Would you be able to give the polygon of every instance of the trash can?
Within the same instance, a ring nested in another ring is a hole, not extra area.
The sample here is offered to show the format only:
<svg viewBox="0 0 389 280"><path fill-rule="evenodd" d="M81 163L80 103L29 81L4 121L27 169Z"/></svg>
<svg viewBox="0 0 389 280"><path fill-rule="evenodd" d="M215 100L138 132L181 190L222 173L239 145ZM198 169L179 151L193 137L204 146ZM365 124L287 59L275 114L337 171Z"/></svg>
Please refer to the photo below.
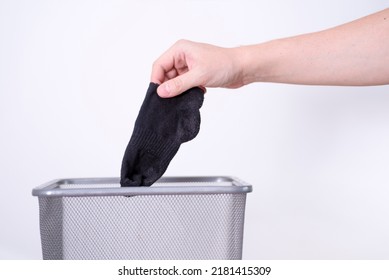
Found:
<svg viewBox="0 0 389 280"><path fill-rule="evenodd" d="M120 187L119 178L85 178L53 180L34 189L32 194L39 198L40 229L43 259L150 259L241 259L243 238L246 194L252 191L252 186L234 177L220 176L218 177L163 177L150 187Z"/></svg>

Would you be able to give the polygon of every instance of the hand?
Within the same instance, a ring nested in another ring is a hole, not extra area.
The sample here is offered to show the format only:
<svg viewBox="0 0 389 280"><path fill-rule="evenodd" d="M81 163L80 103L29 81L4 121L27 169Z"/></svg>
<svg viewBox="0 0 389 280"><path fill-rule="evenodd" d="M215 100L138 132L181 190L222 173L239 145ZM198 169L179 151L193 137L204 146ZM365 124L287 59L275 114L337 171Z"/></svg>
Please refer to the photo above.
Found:
<svg viewBox="0 0 389 280"><path fill-rule="evenodd" d="M223 48L207 44L193 42L185 40L179 40L159 58L154 62L151 77L151 82L160 84L157 91L161 97L173 97L180 94L188 89L197 86L202 88L211 87L237 88L243 85L243 80L241 67L239 61L239 48Z"/></svg>

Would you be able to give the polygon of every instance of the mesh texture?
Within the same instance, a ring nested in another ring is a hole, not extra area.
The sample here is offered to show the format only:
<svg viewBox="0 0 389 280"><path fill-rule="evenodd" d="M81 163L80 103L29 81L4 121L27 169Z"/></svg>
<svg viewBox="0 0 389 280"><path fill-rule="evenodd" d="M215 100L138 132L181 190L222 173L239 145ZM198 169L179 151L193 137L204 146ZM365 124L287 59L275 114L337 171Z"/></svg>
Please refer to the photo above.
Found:
<svg viewBox="0 0 389 280"><path fill-rule="evenodd" d="M224 259L241 259L242 254L243 229L246 194L208 194L186 195L140 195L128 197L120 196L60 197L39 197L40 213L40 223L43 255L43 259Z"/></svg>

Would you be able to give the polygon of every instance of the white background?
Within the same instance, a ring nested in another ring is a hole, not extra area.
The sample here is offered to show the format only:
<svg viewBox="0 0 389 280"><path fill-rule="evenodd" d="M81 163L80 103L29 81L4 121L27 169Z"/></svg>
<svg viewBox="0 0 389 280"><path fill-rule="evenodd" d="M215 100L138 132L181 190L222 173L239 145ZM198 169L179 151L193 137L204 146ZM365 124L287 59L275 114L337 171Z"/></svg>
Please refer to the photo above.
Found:
<svg viewBox="0 0 389 280"><path fill-rule="evenodd" d="M315 31L337 25L385 8L387 1L372 0L368 1L343 0L315 1L304 0L244 1L201 0L182 1L1 1L0 6L0 259L40 259L41 255L37 198L31 196L31 189L51 179L69 177L119 177L121 160L148 85L152 62L176 40L183 38L229 47L262 42L277 38ZM252 184L255 191L247 196L244 250L244 259L389 259L389 144L389 87L325 87L270 84L253 84L237 90L209 89L202 109L202 125L197 139L183 145L165 175L229 175L236 176Z"/></svg>

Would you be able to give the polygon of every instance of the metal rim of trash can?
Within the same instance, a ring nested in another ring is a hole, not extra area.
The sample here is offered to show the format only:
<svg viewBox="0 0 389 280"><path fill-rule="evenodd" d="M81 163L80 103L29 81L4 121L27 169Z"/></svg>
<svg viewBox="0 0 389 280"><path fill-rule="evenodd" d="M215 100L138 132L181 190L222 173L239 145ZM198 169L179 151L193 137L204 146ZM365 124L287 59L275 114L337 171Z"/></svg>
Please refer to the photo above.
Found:
<svg viewBox="0 0 389 280"><path fill-rule="evenodd" d="M65 197L88 196L124 196L147 195L152 195L205 194L228 194L247 193L252 192L252 186L235 177L227 176L200 176L196 177L162 177L156 183L163 183L163 186L139 187L120 187L119 183L120 179L115 177L107 178L81 178L59 179L53 180L37 187L32 190L32 195L39 197ZM59 187L62 185L104 185L117 184L119 187L111 188L104 187L88 188L69 188L63 189ZM227 186L210 186L209 183L217 183L219 182L232 184ZM180 183L184 184L187 183L197 183L200 185L180 187Z"/></svg>

